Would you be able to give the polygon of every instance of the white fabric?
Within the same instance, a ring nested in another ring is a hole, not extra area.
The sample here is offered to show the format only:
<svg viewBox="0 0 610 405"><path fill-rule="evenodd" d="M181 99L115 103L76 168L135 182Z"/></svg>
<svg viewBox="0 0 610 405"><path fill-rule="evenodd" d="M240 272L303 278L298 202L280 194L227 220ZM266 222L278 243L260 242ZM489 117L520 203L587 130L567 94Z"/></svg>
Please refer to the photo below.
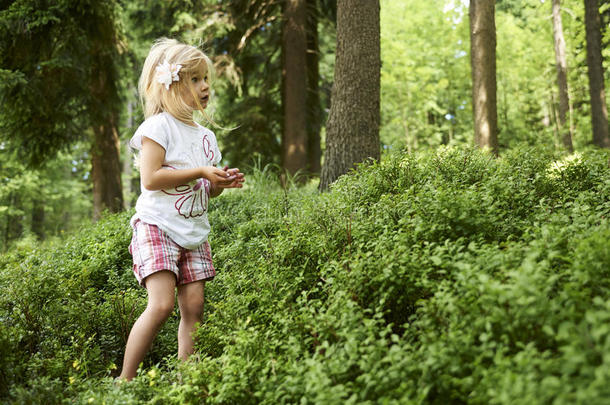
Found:
<svg viewBox="0 0 610 405"><path fill-rule="evenodd" d="M152 191L141 186L141 192L136 205L136 213L131 220L132 228L137 219L147 223L156 225L165 232L179 245L188 249L193 249L207 241L210 230L207 212L210 182L206 179L199 179L189 183L168 189ZM214 133L201 125L194 127L181 122L166 112L147 118L139 127L130 141L130 147L141 151L143 135L153 140L166 150L163 166L168 169L185 169L203 166L214 166L220 162L221 156Z"/></svg>

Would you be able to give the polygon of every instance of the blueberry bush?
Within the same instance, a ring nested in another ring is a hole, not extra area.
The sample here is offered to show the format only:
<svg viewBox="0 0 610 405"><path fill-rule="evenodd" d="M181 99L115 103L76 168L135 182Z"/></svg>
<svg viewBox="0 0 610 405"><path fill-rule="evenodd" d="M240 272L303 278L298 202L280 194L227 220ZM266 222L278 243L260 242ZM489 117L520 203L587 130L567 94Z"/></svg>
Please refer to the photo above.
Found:
<svg viewBox="0 0 610 405"><path fill-rule="evenodd" d="M490 404L603 403L610 395L610 205L610 172L607 152L592 150L568 157L540 149L513 149L497 159L475 149L449 148L425 154L386 156L381 163L370 163L341 178L328 193L318 194L314 184L282 190L272 174L258 170L248 177L246 189L230 191L210 202L211 243L218 276L206 286L205 319L196 333L197 353L187 362L176 361L177 310L164 327L136 377L131 383L115 383L128 331L147 301L131 272L129 213L110 216L56 244L23 246L0 257L0 399L8 403L205 404Z"/></svg>

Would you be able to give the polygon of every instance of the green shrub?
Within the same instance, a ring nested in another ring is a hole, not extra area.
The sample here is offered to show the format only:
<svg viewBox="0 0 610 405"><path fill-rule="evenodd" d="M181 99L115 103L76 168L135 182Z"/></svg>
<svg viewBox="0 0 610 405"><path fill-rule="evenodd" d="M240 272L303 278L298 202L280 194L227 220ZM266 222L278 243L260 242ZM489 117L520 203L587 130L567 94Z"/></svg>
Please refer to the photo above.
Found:
<svg viewBox="0 0 610 405"><path fill-rule="evenodd" d="M607 152L591 150L571 159L544 150L524 148L508 151L499 160L475 149L444 149L424 155L389 155L380 163L368 163L338 180L329 193L319 194L314 184L282 190L269 173L254 172L243 190L233 190L210 202L211 244L218 276L206 286L206 316L195 336L198 353L187 363L175 359L177 312L163 329L138 376L130 383L116 386L112 383L130 325L145 305L145 291L137 286L130 269L128 214L113 215L59 245L20 250L0 257L0 355L1 396L15 402L44 402L195 404L283 404L470 403L477 404L552 403L603 403L608 393L610 328L610 172Z"/></svg>

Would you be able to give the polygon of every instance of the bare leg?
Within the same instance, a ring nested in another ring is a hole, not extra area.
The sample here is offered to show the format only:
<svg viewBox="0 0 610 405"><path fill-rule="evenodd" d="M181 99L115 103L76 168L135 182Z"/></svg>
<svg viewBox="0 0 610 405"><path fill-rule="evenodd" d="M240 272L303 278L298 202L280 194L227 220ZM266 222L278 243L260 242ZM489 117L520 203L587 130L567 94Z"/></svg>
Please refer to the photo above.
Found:
<svg viewBox="0 0 610 405"><path fill-rule="evenodd" d="M204 300L204 281L199 281L183 285L178 286L178 301L181 317L178 333L178 357L184 361L194 352L194 345L192 333L194 332L196 323L200 323L202 319Z"/></svg>
<svg viewBox="0 0 610 405"><path fill-rule="evenodd" d="M163 324L173 311L174 303L174 295L176 280L175 275L169 271L161 271L151 275L146 278L146 286L148 293L148 303L145 310L134 324L130 333L127 343L124 356L122 372L120 377L127 380L131 380L136 375L139 364L143 361L144 357L150 348L155 337Z"/></svg>

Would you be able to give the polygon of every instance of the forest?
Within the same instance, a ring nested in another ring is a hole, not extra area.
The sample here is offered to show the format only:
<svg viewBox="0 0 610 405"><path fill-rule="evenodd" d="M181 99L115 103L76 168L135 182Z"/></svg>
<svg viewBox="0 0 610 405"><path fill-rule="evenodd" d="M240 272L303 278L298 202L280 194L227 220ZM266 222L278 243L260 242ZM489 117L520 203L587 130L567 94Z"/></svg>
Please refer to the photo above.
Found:
<svg viewBox="0 0 610 405"><path fill-rule="evenodd" d="M491 404L602 403L609 397L610 359L610 143L607 107L610 81L610 1L604 0L82 0L15 0L0 3L0 375L0 403L209 404ZM215 132L226 167L239 167L246 175L245 187L210 200L211 246L218 275L206 285L204 319L195 335L196 352L186 363L176 358L177 307L165 323L133 382L117 382L129 329L146 305L146 290L139 287L131 269L129 220L140 192L140 175L128 142L145 117L137 90L142 64L153 42L166 36L200 47L214 62L211 104L197 119Z"/></svg>

